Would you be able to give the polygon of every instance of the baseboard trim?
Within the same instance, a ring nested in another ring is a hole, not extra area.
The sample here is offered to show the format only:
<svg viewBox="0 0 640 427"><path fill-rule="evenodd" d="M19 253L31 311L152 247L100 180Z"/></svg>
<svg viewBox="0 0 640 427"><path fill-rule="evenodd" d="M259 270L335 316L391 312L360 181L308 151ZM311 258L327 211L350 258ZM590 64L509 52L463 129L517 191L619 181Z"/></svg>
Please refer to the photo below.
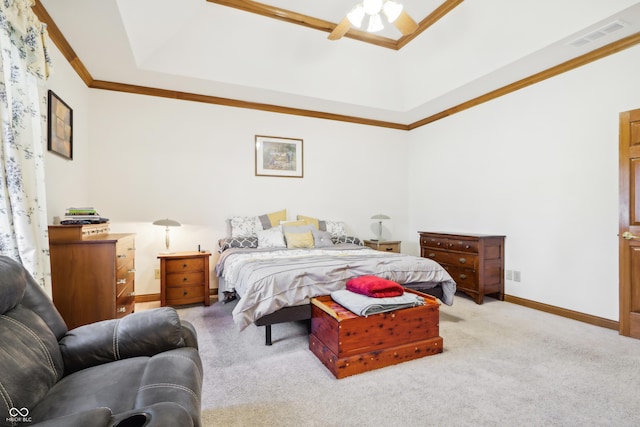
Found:
<svg viewBox="0 0 640 427"><path fill-rule="evenodd" d="M161 296L160 292L155 294L145 294L135 295L135 300L134 298L135 303L144 303L160 301L161 300ZM210 296L211 302L216 302L218 299L218 288L210 289Z"/></svg>
<svg viewBox="0 0 640 427"><path fill-rule="evenodd" d="M161 300L161 296L160 293L156 293L158 294L145 294L135 295L135 303L145 303L159 301Z"/></svg>
<svg viewBox="0 0 640 427"><path fill-rule="evenodd" d="M504 294L504 301L512 303L530 308L568 318L590 324L618 331L619 329L619 322L579 312L538 302L510 295Z"/></svg>

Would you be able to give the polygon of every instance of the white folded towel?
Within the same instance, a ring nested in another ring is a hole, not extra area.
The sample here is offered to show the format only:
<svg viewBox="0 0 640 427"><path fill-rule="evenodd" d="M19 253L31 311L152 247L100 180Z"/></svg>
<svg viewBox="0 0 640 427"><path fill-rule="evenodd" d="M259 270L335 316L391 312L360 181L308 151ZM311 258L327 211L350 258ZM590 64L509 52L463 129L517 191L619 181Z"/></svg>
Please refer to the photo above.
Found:
<svg viewBox="0 0 640 427"><path fill-rule="evenodd" d="M331 292L331 298L338 303L352 312L361 316L365 316L406 308L424 305L424 299L420 296L406 291L402 296L381 298L370 297L344 289Z"/></svg>

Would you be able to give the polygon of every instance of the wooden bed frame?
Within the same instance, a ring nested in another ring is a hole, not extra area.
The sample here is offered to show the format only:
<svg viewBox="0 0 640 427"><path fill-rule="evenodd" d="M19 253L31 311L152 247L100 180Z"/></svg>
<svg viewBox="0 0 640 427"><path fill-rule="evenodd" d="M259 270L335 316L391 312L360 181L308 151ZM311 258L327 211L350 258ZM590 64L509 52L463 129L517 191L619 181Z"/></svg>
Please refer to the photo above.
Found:
<svg viewBox="0 0 640 427"><path fill-rule="evenodd" d="M258 326L265 326L265 345L269 346L272 345L272 333L271 326L275 324L293 321L311 320L311 303L307 304L295 306L285 307L273 313L264 316L258 319L254 323ZM430 295L440 299L442 298L443 294L442 288L439 286L428 289L415 288L411 288Z"/></svg>

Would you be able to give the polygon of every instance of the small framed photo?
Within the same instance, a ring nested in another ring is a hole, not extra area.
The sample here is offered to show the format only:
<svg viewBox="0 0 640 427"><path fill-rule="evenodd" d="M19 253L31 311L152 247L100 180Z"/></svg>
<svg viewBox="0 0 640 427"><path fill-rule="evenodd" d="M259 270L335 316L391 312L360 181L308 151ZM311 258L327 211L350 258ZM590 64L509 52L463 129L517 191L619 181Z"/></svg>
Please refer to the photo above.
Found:
<svg viewBox="0 0 640 427"><path fill-rule="evenodd" d="M256 135L255 140L255 176L292 177L303 178L303 139L298 139Z"/></svg>
<svg viewBox="0 0 640 427"><path fill-rule="evenodd" d="M71 108L50 89L48 92L48 126L47 130L48 144L48 150L69 160L73 160L73 112Z"/></svg>

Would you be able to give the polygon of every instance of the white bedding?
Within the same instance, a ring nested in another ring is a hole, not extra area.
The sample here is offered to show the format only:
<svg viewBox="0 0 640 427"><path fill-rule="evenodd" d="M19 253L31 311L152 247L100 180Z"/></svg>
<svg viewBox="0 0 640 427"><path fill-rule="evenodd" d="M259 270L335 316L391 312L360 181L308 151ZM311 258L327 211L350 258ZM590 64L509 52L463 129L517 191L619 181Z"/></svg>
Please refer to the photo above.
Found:
<svg viewBox="0 0 640 427"><path fill-rule="evenodd" d="M226 291L235 290L240 298L233 312L234 321L241 331L257 319L285 307L308 303L311 297L323 295L345 288L346 281L351 278L366 275L375 275L401 284L424 283L426 288L442 285L444 294L441 302L452 305L456 284L443 267L429 259L402 254L381 252L363 246L348 244L339 244L329 248L305 249L230 249L223 252L216 266L216 272L222 279Z"/></svg>

